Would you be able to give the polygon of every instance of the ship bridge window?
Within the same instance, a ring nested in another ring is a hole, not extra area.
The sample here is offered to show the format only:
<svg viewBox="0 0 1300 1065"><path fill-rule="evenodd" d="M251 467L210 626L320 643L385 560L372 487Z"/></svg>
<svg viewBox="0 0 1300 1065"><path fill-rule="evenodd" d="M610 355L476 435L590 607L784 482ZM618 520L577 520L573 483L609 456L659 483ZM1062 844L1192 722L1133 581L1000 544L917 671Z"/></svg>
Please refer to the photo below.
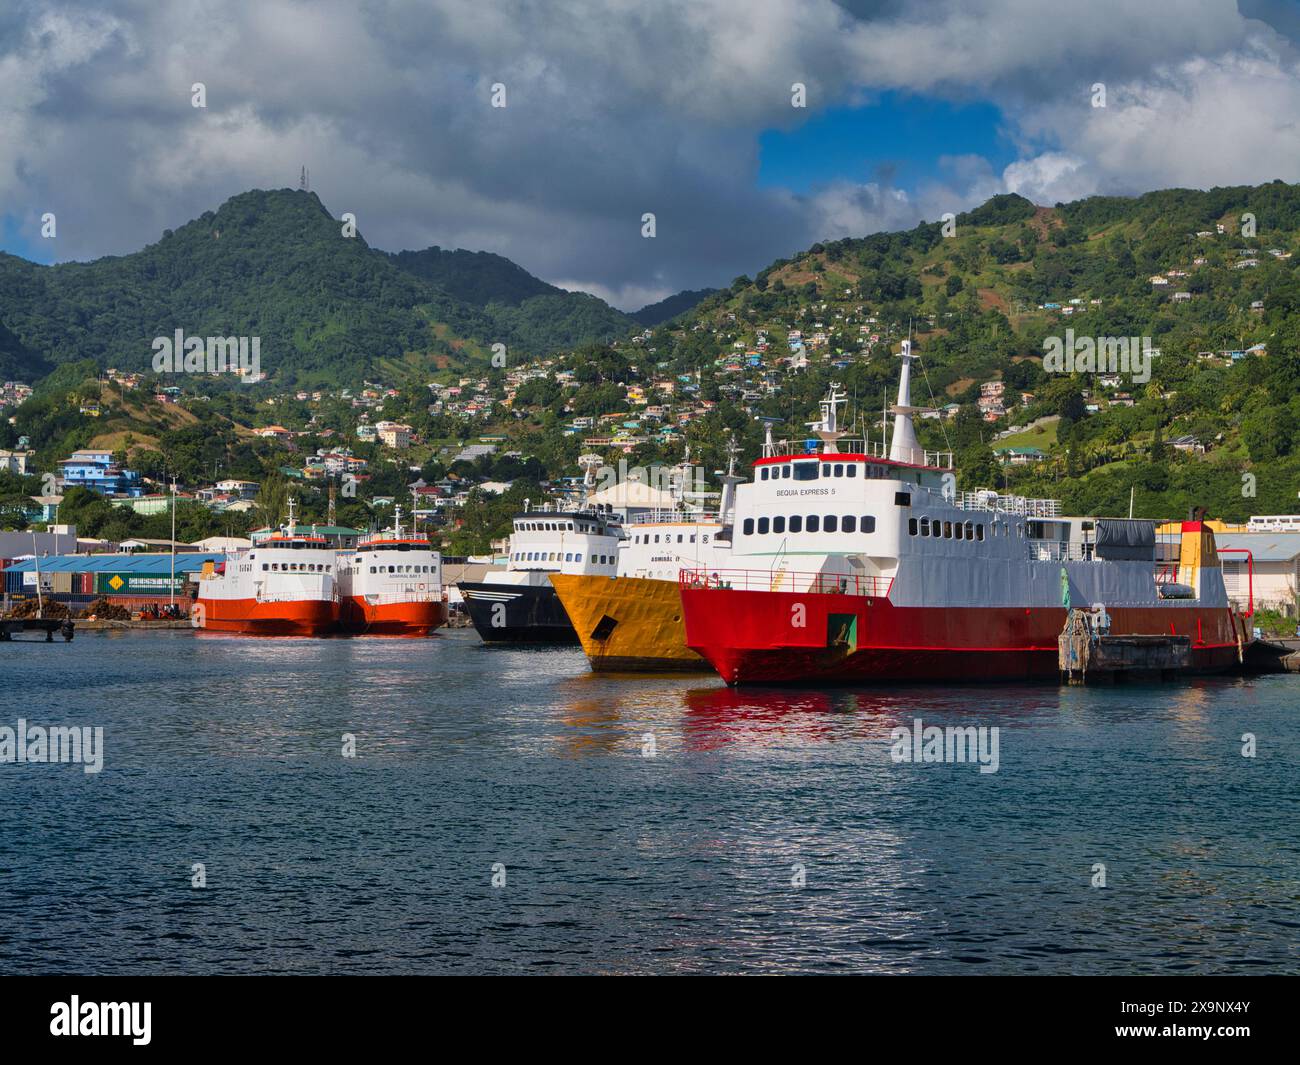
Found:
<svg viewBox="0 0 1300 1065"><path fill-rule="evenodd" d="M802 531L803 525L803 517L800 515L795 515L790 517L789 522L789 531L792 533L798 533Z"/></svg>
<svg viewBox="0 0 1300 1065"><path fill-rule="evenodd" d="M837 479L843 477L844 473L844 466L841 462L834 465L834 475Z"/></svg>
<svg viewBox="0 0 1300 1065"><path fill-rule="evenodd" d="M763 536L769 532L769 519L766 517L762 517L758 519L758 533Z"/></svg>
<svg viewBox="0 0 1300 1065"><path fill-rule="evenodd" d="M760 471L760 479L765 481L769 479L769 467L763 467Z"/></svg>
<svg viewBox="0 0 1300 1065"><path fill-rule="evenodd" d="M826 515L823 524L824 531L829 532L836 532L838 529L838 519L836 515Z"/></svg>
<svg viewBox="0 0 1300 1065"><path fill-rule="evenodd" d="M772 531L777 534L784 533L786 520L784 516L776 516L772 522Z"/></svg>
<svg viewBox="0 0 1300 1065"><path fill-rule="evenodd" d="M791 476L791 465L785 465L782 469L781 476L785 479L789 479Z"/></svg>
<svg viewBox="0 0 1300 1065"><path fill-rule="evenodd" d="M800 462L793 465L794 472L793 478L797 480L810 480L818 478L820 462Z"/></svg>
<svg viewBox="0 0 1300 1065"><path fill-rule="evenodd" d="M846 466L846 476L850 478L856 478L857 464L855 463L851 463Z"/></svg>
<svg viewBox="0 0 1300 1065"><path fill-rule="evenodd" d="M819 515L809 515L806 520L806 528L809 533L819 532L820 522Z"/></svg>
<svg viewBox="0 0 1300 1065"><path fill-rule="evenodd" d="M754 519L750 518L745 518L743 524L743 534L747 536L754 534Z"/></svg>
<svg viewBox="0 0 1300 1065"><path fill-rule="evenodd" d="M852 515L848 515L843 518L841 527L843 532L848 533L852 533L856 531L857 518Z"/></svg>

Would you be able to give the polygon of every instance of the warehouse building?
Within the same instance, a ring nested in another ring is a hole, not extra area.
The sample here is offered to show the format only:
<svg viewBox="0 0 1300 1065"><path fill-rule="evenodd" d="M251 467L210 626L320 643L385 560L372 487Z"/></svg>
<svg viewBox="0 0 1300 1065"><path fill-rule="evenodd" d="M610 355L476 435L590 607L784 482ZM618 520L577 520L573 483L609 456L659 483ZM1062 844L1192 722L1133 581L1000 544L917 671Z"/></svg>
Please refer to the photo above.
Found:
<svg viewBox="0 0 1300 1065"><path fill-rule="evenodd" d="M225 556L219 552L187 552L173 556L169 554L139 554L54 555L17 561L3 570L5 610L26 599L36 598L39 578L41 595L63 603L73 610L80 610L101 597L132 611L168 604L173 594L183 610L187 610L192 586L205 563L221 561Z"/></svg>

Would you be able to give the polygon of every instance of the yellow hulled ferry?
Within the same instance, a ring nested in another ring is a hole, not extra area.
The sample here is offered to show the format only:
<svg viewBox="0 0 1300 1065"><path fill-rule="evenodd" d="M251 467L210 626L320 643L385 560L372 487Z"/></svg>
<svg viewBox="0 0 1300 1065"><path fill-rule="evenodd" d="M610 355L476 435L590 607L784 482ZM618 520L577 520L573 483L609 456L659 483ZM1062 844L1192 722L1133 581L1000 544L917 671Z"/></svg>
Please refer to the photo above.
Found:
<svg viewBox="0 0 1300 1065"><path fill-rule="evenodd" d="M690 493L691 473L689 450L674 482L672 507L628 511L622 529L616 575L552 573L552 583L595 672L710 671L706 660L686 646L678 577L683 569L726 567L731 547L731 517L735 495L735 447L732 443L730 467L723 480L722 500L716 512L707 511Z"/></svg>

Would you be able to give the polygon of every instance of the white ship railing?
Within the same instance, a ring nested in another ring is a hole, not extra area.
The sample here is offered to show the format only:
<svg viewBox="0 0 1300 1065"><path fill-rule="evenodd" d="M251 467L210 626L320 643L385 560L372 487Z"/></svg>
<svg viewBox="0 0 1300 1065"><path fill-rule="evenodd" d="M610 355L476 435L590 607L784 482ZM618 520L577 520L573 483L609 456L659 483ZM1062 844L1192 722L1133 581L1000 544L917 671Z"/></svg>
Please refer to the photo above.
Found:
<svg viewBox="0 0 1300 1065"><path fill-rule="evenodd" d="M960 510L999 513L1035 518L1056 518L1062 515L1061 501L1055 499L1035 498L999 493L985 489L955 493L947 493L928 486L916 485L908 489L914 496L923 497L932 505L946 505Z"/></svg>
<svg viewBox="0 0 1300 1065"><path fill-rule="evenodd" d="M329 601L333 602L338 600L337 588L319 594L311 593L305 591L284 593L255 593L254 600L259 603L308 602Z"/></svg>
<svg viewBox="0 0 1300 1065"><path fill-rule="evenodd" d="M887 598L893 583L892 577L783 570L779 568L768 570L696 567L682 569L679 574L679 584L683 589L761 591L806 594L830 594L853 595Z"/></svg>
<svg viewBox="0 0 1300 1065"><path fill-rule="evenodd" d="M644 524L721 524L718 512L695 511L687 512L665 508L660 509L635 510L631 518L623 522L622 527L625 532Z"/></svg>
<svg viewBox="0 0 1300 1065"><path fill-rule="evenodd" d="M1027 543L1027 549L1030 559L1040 561L1094 561L1095 544L1090 543L1030 540Z"/></svg>
<svg viewBox="0 0 1300 1065"><path fill-rule="evenodd" d="M439 602L443 598L441 589L411 589L402 591L365 594L363 597L368 604L373 605L397 604L411 602Z"/></svg>
<svg viewBox="0 0 1300 1065"><path fill-rule="evenodd" d="M1038 498L1001 494L986 490L961 492L955 501L955 505L964 510L979 510L1006 513L1031 517L1052 518L1061 516L1061 502L1055 499Z"/></svg>

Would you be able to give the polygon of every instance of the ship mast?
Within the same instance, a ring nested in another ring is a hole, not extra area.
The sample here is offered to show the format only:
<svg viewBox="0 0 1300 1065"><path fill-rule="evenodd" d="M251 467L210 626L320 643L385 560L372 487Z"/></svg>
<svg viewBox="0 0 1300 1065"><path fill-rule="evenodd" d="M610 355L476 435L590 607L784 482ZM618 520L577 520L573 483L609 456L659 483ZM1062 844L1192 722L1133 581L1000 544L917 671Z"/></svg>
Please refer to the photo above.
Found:
<svg viewBox="0 0 1300 1065"><path fill-rule="evenodd" d="M821 401L822 419L818 422L806 423L822 441L824 454L839 454L837 441L847 434L838 430L837 408L846 403L847 399L840 390L840 385L832 383L826 398Z"/></svg>
<svg viewBox="0 0 1300 1065"><path fill-rule="evenodd" d="M734 512L736 493L736 485L743 482L743 478L736 476L735 471L737 457L739 449L736 443L734 433L729 435L727 447L728 459L728 465L726 473L722 478L723 488L719 511L719 520L724 527L731 525L734 521ZM770 441L770 425L768 429Z"/></svg>
<svg viewBox="0 0 1300 1065"><path fill-rule="evenodd" d="M578 463L583 472L583 505L585 505L588 499L594 494L596 486L596 471L603 466L603 458L596 454L587 454L579 457Z"/></svg>
<svg viewBox="0 0 1300 1065"><path fill-rule="evenodd" d="M900 355L902 362L897 401L891 409L895 416L888 459L895 462L916 463L916 457L921 450L914 428L911 415L922 408L911 406L910 387L911 364L916 357L912 352L912 342L904 339Z"/></svg>

